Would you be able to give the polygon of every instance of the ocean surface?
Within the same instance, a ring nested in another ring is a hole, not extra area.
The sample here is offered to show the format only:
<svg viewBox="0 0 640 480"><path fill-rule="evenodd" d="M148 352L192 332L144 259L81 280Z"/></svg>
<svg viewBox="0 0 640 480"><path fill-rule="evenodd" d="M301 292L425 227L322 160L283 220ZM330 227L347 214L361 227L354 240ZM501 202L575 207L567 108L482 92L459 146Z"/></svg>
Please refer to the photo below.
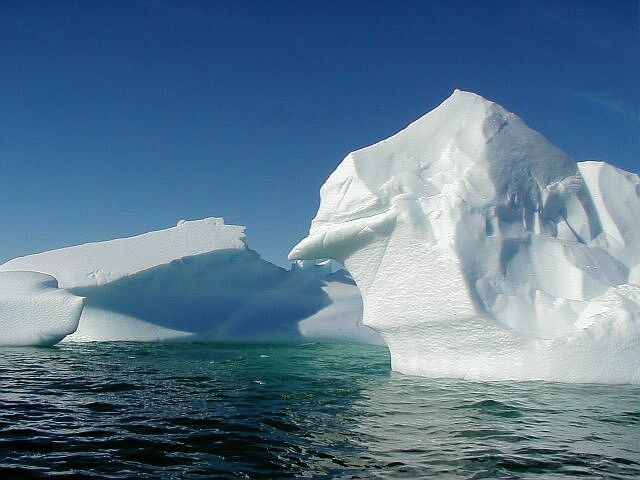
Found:
<svg viewBox="0 0 640 480"><path fill-rule="evenodd" d="M63 344L53 348L0 349L0 478L7 480L37 478L168 478L185 479L218 478L508 478L589 478L640 479L640 387L556 384L540 382L476 382L403 376L389 371L389 354L384 348L343 344L259 345L103 343L99 344Z"/></svg>

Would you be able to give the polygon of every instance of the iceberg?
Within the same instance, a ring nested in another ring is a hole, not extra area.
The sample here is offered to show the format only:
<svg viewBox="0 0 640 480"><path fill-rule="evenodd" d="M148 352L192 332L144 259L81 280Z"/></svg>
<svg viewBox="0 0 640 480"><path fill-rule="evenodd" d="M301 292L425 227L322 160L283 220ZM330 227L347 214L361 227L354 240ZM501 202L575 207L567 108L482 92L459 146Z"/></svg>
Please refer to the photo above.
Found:
<svg viewBox="0 0 640 480"><path fill-rule="evenodd" d="M192 221L181 221L174 227L130 237L69 247L13 259L1 266L0 271L29 270L45 273L56 277L62 287L87 299L77 331L66 339L72 341L160 341L186 339L193 340L255 341L294 341L307 338L356 340L379 339L377 334L361 324L361 308L359 291L353 282L330 275L330 267L309 262L303 268L302 263L289 271L264 260L245 244L245 227L226 224L221 217ZM318 319L332 317L328 312L320 313L328 308L341 318L332 320L333 327L317 328ZM300 321L309 319L301 328Z"/></svg>
<svg viewBox="0 0 640 480"><path fill-rule="evenodd" d="M66 291L58 288L58 282L52 276L28 271L0 272L0 330L3 334L0 338L0 346L50 346L56 344L66 336L73 333L77 328L85 300Z"/></svg>
<svg viewBox="0 0 640 480"><path fill-rule="evenodd" d="M392 137L347 155L320 189L321 202L308 236L291 250L290 260L330 258L344 264L355 280L363 297L363 322L381 334L390 349L392 368L405 374L487 380L503 379L611 383L640 383L640 177L602 162L576 162L511 112L477 94L456 90L445 102Z"/></svg>

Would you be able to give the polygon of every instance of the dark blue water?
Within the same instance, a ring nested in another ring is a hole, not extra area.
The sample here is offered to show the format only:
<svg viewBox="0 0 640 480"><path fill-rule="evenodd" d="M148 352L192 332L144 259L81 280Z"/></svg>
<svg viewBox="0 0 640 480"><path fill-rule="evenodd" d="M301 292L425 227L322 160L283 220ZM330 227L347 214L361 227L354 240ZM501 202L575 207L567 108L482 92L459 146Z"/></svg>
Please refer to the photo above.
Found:
<svg viewBox="0 0 640 480"><path fill-rule="evenodd" d="M414 378L391 373L386 349L371 346L310 344L300 346L191 344L181 345L111 343L107 344L66 344L50 349L0 349L0 479L57 478L344 478L602 478L640 478L640 387L629 386L566 385L537 382L482 383Z"/></svg>

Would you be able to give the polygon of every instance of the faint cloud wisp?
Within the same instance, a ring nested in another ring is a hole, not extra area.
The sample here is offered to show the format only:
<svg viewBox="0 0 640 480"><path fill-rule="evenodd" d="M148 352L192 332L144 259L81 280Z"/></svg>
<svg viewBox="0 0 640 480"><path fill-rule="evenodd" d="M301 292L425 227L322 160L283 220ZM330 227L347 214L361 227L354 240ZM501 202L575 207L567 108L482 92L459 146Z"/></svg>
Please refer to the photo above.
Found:
<svg viewBox="0 0 640 480"><path fill-rule="evenodd" d="M635 120L636 122L640 121L640 115L639 111L628 104L616 98L615 96L608 92L582 92L561 88L557 88L556 90L566 95L589 103L601 107L630 119Z"/></svg>

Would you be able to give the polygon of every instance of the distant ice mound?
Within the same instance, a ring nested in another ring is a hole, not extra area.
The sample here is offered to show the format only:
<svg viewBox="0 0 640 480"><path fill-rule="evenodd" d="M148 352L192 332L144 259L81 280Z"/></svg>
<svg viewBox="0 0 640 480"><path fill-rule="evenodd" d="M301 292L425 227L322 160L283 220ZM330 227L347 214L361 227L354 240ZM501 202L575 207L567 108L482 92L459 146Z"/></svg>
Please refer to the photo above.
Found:
<svg viewBox="0 0 640 480"><path fill-rule="evenodd" d="M63 287L88 299L78 329L69 339L77 341L153 341L185 338L211 340L256 341L293 341L306 338L322 338L367 341L371 337L380 338L372 330L361 325L361 311L359 291L353 282L334 280L323 266L308 265L289 272L264 260L245 245L245 227L226 225L221 217L194 221L180 221L176 227L131 237L70 247L14 259L1 266L0 270L32 270L54 275ZM318 315L329 306L334 311L336 301L343 305L343 317L335 320L340 327L329 322L322 325L317 324ZM303 332L299 324L305 318L318 328Z"/></svg>
<svg viewBox="0 0 640 480"><path fill-rule="evenodd" d="M51 346L76 330L85 300L59 288L56 279L48 275L32 272L19 271L15 272L0 272L0 346Z"/></svg>
<svg viewBox="0 0 640 480"><path fill-rule="evenodd" d="M390 348L393 369L407 374L482 379L540 379L571 382L640 383L640 178L604 163L588 162L578 164L511 112L475 94L456 90L444 103L391 138L349 154L321 187L321 203L308 235L290 252L290 259L332 258L345 264L361 291L364 305L363 323L380 332Z"/></svg>

